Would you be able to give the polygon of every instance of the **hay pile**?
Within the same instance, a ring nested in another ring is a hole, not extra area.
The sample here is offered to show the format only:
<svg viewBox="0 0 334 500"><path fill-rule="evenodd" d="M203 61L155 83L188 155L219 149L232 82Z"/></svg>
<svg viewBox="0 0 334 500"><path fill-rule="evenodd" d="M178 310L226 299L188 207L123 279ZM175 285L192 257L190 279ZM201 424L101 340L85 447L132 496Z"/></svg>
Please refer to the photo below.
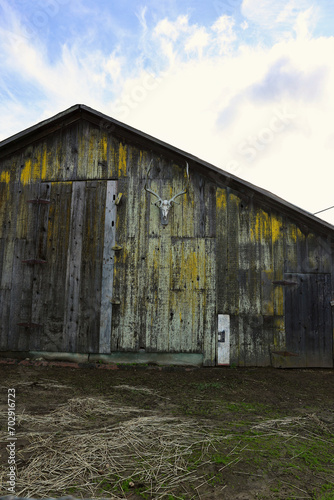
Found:
<svg viewBox="0 0 334 500"><path fill-rule="evenodd" d="M34 428L37 427L46 426L49 428L73 428L81 428L87 424L90 418L94 418L99 419L108 416L115 416L118 420L122 416L127 416L132 413L144 413L146 410L130 407L122 407L114 405L104 400L92 397L84 398L71 398L67 403L59 405L55 410L46 415L37 415L22 414L18 419L18 424L28 422L30 427Z"/></svg>
<svg viewBox="0 0 334 500"><path fill-rule="evenodd" d="M92 498L105 497L116 499L124 498L127 488L137 488L156 499L167 498L171 492L188 482L199 485L201 481L196 472L197 466L203 463L209 449L218 439L213 432L201 428L192 421L146 412L146 417L142 409L116 406L107 401L95 398L74 398L47 415L37 417L29 415L21 415L21 423L32 427L47 426L52 432L37 432L24 433L24 437L29 437L30 444L26 447L17 465L18 470L16 488L17 497L59 497L66 493L78 497ZM124 421L114 425L103 427L103 418L110 415ZM85 429L85 422L94 415L99 418L92 431ZM196 450L196 462L191 456Z"/></svg>

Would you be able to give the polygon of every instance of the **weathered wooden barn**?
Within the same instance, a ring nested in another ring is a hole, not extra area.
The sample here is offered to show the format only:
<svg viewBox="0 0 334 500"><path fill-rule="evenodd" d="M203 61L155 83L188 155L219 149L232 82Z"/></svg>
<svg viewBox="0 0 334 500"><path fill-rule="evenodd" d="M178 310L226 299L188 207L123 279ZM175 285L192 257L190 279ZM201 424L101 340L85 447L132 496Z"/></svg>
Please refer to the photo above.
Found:
<svg viewBox="0 0 334 500"><path fill-rule="evenodd" d="M197 364L202 365L333 367L334 227L272 194L173 147L83 105L75 106L0 143L0 350L4 356L11 353L82 354L94 360Z"/></svg>

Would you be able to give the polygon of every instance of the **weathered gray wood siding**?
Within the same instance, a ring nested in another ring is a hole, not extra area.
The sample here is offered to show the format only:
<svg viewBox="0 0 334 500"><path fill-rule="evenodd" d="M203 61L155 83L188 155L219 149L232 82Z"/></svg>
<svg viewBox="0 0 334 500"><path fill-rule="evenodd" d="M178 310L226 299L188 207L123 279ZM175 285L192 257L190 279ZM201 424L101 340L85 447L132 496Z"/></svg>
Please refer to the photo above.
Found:
<svg viewBox="0 0 334 500"><path fill-rule="evenodd" d="M151 161L153 165L150 172L150 187L162 197L169 199L175 194L181 191L186 182L185 165L177 165L171 161L128 147L126 151L126 166L127 176L120 185L120 191L127 193L119 212L116 234L119 244L124 248L116 255L115 292L120 297L120 304L114 313L114 328L112 338L112 350L122 349L167 352L204 352L205 363L215 364L216 299L215 294L215 229L208 215L203 215L208 205L215 203L214 190L209 201L205 198L204 185L201 190L193 186L202 180L193 175L188 193L178 198L179 205L175 205L169 214L169 225L161 225L159 209L151 202L157 200L144 190L146 172ZM208 182L206 189L211 189Z"/></svg>
<svg viewBox="0 0 334 500"><path fill-rule="evenodd" d="M53 134L15 154L2 163L1 204L2 277L1 286L1 349L83 352L108 352L107 346L101 347L101 318L105 323L105 311L108 301L101 299L101 290L108 290L103 273L103 250L106 245L105 217L108 179L118 180L118 190L124 194L116 222L116 243L123 248L115 254L113 270L112 316L109 351L136 351L204 353L205 364L215 364L216 299L215 220L215 186L194 174L188 193L177 200L179 204L172 209L168 226L161 226L159 209L151 203L151 196L144 190L145 174L152 159L151 188L168 199L181 190L186 181L185 162L179 164L121 141L105 130L85 122L80 122ZM28 199L48 199L50 204L29 204ZM24 264L29 258L46 262ZM8 222L7 213L13 214Z"/></svg>
<svg viewBox="0 0 334 500"><path fill-rule="evenodd" d="M231 362L240 365L270 365L277 352L293 352L287 364L330 366L333 354L333 336L331 312L328 305L333 291L333 256L330 237L307 227L298 215L282 213L252 191L233 189L194 160L190 165L190 183L187 193L179 198L170 213L168 226L161 225L159 209L151 203L156 199L144 190L146 172L150 164L149 186L163 198L170 199L186 184L185 159L153 145L151 150L136 137L124 136L115 128L81 119L40 138L0 160L0 349L87 352L133 351L203 353L203 364L216 364L218 314L229 315L231 320ZM305 311L297 317L294 304L299 304L300 283L308 283L303 289L306 305L315 303L316 319L308 320ZM297 343L300 333L295 322L306 325L305 341ZM118 192L123 194L121 204L115 208L116 181ZM284 285L294 274L299 285ZM42 204L28 202L39 198L51 202ZM32 259L40 261L28 264L21 261ZM110 189L112 181L115 190L111 198ZM116 245L120 250L110 250Z"/></svg>
<svg viewBox="0 0 334 500"><path fill-rule="evenodd" d="M281 214L264 203L257 202L228 188L217 188L217 263L218 267L217 302L218 312L231 315L231 362L240 366L253 365L263 366L271 364L277 353L285 353L280 362L283 366L333 366L333 333L330 301L332 296L333 254L329 237L315 233L302 223L294 220L289 216ZM303 285L299 279L298 285L288 284L297 280L299 273L306 273ZM303 303L302 309L294 306ZM317 282L316 287L309 285Z"/></svg>

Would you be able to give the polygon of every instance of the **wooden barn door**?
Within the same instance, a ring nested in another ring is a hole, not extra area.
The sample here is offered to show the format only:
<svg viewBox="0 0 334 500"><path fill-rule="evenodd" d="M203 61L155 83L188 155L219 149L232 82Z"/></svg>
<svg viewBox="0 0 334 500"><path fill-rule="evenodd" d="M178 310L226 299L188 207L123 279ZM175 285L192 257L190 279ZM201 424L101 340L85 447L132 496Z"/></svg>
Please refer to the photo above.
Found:
<svg viewBox="0 0 334 500"><path fill-rule="evenodd" d="M331 274L285 274L286 281L296 283L285 287L285 319L286 341L287 351L296 355L291 358L290 366L303 367L333 367L332 323L330 299L331 295Z"/></svg>
<svg viewBox="0 0 334 500"><path fill-rule="evenodd" d="M30 350L91 353L110 352L114 252L112 248L115 244L116 214L116 197L117 181L76 181L44 184L43 188L50 201L47 211L39 211L40 215L45 221L45 235L40 243L39 256L46 263L35 266L32 305L32 324L37 326L31 329L29 346Z"/></svg>

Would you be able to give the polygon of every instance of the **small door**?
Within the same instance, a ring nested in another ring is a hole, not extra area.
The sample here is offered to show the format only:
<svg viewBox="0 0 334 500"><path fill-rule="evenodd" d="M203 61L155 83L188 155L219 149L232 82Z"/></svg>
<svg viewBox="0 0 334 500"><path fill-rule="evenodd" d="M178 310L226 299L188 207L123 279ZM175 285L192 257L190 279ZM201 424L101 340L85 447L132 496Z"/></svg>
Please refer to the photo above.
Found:
<svg viewBox="0 0 334 500"><path fill-rule="evenodd" d="M218 314L218 328L217 351L217 365L230 365L230 315Z"/></svg>
<svg viewBox="0 0 334 500"><path fill-rule="evenodd" d="M285 319L286 345L287 351L294 355L291 359L290 366L303 367L333 367L333 359L332 320L330 300L331 300L331 274L285 274L285 280L296 283L285 287Z"/></svg>

